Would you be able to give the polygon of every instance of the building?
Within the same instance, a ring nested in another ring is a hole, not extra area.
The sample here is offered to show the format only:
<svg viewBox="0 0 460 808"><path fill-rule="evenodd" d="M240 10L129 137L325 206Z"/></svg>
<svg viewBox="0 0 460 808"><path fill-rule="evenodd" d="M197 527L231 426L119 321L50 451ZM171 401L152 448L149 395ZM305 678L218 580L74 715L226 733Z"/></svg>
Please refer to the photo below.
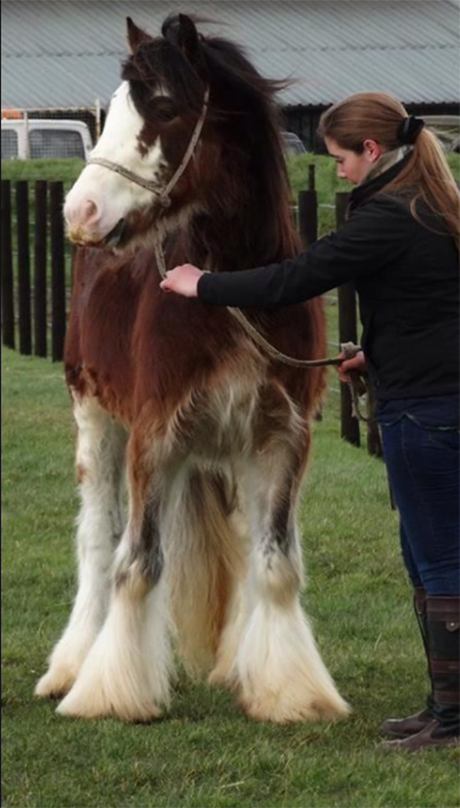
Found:
<svg viewBox="0 0 460 808"><path fill-rule="evenodd" d="M104 106L119 82L120 62L125 52L125 19L128 15L152 34L157 34L165 17L175 10L216 21L202 26L204 32L217 33L237 41L264 75L277 78L294 78L293 83L279 95L286 117L286 127L300 135L309 149L315 145L315 129L319 115L324 108L347 94L362 90L384 90L396 95L413 112L420 114L458 114L460 64L459 53L459 0L187 0L109 0L2 0L2 107L37 109L56 108L93 108L97 100Z"/></svg>

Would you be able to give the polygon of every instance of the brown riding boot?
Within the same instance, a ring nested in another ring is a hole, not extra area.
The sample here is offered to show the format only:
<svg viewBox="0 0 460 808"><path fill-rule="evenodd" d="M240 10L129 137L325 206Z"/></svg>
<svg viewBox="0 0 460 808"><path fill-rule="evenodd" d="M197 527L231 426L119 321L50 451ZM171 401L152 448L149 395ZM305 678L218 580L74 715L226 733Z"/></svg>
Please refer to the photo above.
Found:
<svg viewBox="0 0 460 808"><path fill-rule="evenodd" d="M414 751L423 748L434 747L458 746L460 742L459 699L459 631L460 625L459 596L426 598L426 620L430 670L434 687L432 697L432 718L422 730L403 739L383 742L378 748Z"/></svg>
<svg viewBox="0 0 460 808"><path fill-rule="evenodd" d="M380 728L380 732L385 735L392 738L404 738L418 733L426 727L433 719L432 705L433 699L433 685L429 663L428 664L428 672L431 682L431 691L427 698L426 707L421 711L413 715L400 719L395 719L391 718L384 721ZM413 603L415 613L421 634L426 656L428 661L428 652L426 632L426 594L423 587L416 587L414 590Z"/></svg>

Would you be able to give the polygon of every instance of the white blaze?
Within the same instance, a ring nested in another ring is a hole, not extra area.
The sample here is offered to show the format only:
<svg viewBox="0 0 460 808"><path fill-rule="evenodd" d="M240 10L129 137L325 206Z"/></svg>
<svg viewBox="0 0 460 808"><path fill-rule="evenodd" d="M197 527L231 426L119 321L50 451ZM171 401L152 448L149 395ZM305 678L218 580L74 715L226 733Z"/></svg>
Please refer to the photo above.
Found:
<svg viewBox="0 0 460 808"><path fill-rule="evenodd" d="M125 218L130 212L148 207L152 204L152 193L107 168L96 165L87 165L67 196L64 213L71 233L77 231L88 241L102 239L116 226L120 219ZM129 82L123 82L113 96L103 132L91 156L109 160L150 181L160 180L160 172L166 163L163 155L159 137L144 155L140 153L139 146L139 138L145 122L137 111L130 96Z"/></svg>

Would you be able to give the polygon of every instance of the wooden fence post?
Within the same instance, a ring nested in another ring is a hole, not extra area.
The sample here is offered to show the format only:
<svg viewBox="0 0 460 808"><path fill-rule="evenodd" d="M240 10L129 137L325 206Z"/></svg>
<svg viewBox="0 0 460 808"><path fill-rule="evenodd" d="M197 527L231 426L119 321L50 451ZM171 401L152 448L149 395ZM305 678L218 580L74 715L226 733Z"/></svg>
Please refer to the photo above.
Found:
<svg viewBox="0 0 460 808"><path fill-rule="evenodd" d="M34 352L36 356L47 357L47 225L47 181L36 181L35 186L35 229L34 252Z"/></svg>
<svg viewBox="0 0 460 808"><path fill-rule="evenodd" d="M318 234L318 206L315 182L315 165L311 163L308 167L308 190L299 192L298 201L298 211L299 233L301 237L303 245L306 248L317 240ZM322 410L320 406L314 416L316 421L322 421Z"/></svg>
<svg viewBox="0 0 460 808"><path fill-rule="evenodd" d="M20 353L24 355L30 355L32 351L31 306L30 271L29 223L28 181L16 181L17 238L18 268L19 338Z"/></svg>
<svg viewBox="0 0 460 808"><path fill-rule="evenodd" d="M11 213L11 184L9 180L1 180L1 280L2 304L3 345L15 349L14 298L13 275Z"/></svg>
<svg viewBox="0 0 460 808"><path fill-rule="evenodd" d="M308 190L300 191L298 197L298 213L299 231L304 247L306 247L316 241L318 233L318 218L317 195L315 188L315 167L313 164L308 167L309 174L308 179Z"/></svg>
<svg viewBox="0 0 460 808"><path fill-rule="evenodd" d="M65 272L64 233L62 210L63 206L63 182L50 182L50 221L51 243L52 309L52 361L62 361L63 357L66 326L66 305Z"/></svg>
<svg viewBox="0 0 460 808"><path fill-rule="evenodd" d="M357 343L356 301L354 284L350 282L338 287L339 343L351 341ZM347 385L340 384L341 406L341 437L356 446L360 445L359 421L352 416L352 404L350 392ZM349 197L348 193L341 192L336 194L336 222L338 228L345 220Z"/></svg>

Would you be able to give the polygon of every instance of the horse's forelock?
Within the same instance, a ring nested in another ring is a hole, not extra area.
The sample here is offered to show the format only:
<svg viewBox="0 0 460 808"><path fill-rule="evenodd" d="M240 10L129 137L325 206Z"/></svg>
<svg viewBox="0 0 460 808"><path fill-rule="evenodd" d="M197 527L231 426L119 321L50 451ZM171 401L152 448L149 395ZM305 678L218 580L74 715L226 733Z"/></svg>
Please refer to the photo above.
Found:
<svg viewBox="0 0 460 808"><path fill-rule="evenodd" d="M166 39L155 39L148 42L143 42L129 58L123 63L122 78L134 85L142 86L149 91L147 100L153 96L159 87L165 89L175 102L179 108L199 111L202 105L206 84L204 79L198 74L181 49ZM148 108L139 111L145 116Z"/></svg>

